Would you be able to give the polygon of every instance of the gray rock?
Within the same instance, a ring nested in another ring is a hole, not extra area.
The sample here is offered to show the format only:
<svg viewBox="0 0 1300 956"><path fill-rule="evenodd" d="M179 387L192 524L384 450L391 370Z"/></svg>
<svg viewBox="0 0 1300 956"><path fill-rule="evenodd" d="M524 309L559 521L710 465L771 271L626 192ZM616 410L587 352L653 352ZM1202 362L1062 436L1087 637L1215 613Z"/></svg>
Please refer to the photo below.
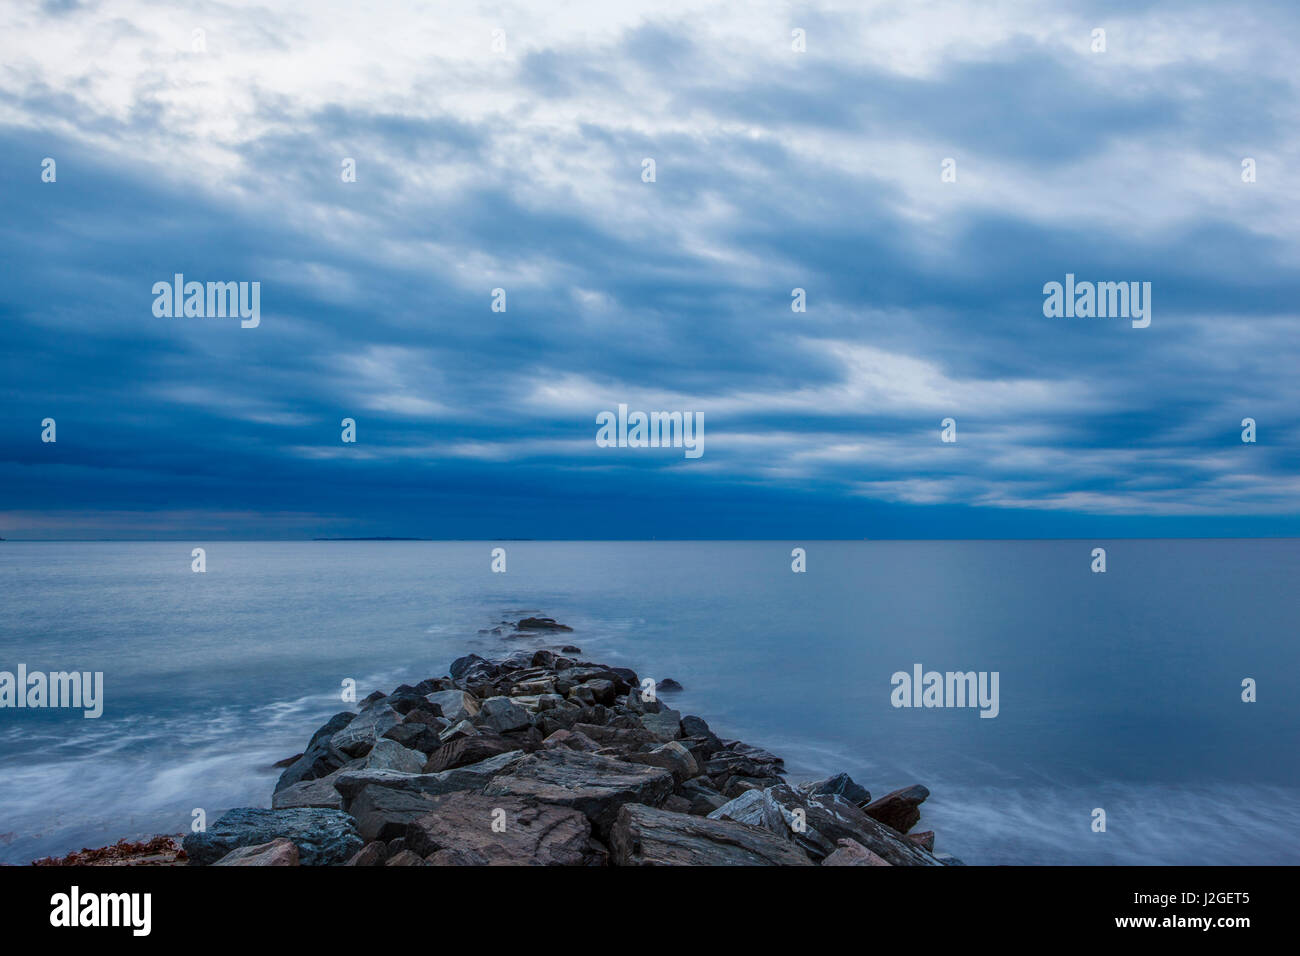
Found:
<svg viewBox="0 0 1300 956"><path fill-rule="evenodd" d="M509 769L524 757L523 751L512 751L472 764L440 772L412 774L388 770L346 770L335 778L335 786L343 796L345 809L364 788L373 785L419 793L438 794L460 790L479 790L497 774Z"/></svg>
<svg viewBox="0 0 1300 956"><path fill-rule="evenodd" d="M601 863L601 855L592 847L590 823L578 810L515 797L461 792L432 798L433 808L408 826L405 845L426 858L448 850L486 865L590 865ZM504 829L493 830L493 820L499 820ZM444 858L436 861L445 864L451 862Z"/></svg>
<svg viewBox="0 0 1300 956"><path fill-rule="evenodd" d="M642 725L659 739L663 741L673 740L682 736L680 723L681 717L681 712L664 707L656 713L645 712L640 718Z"/></svg>
<svg viewBox="0 0 1300 956"><path fill-rule="evenodd" d="M404 837L409 823L430 812L432 797L425 793L380 786L367 786L350 802L349 811L356 821L357 830L364 841L387 841Z"/></svg>
<svg viewBox="0 0 1300 956"><path fill-rule="evenodd" d="M893 865L938 865L932 855L909 842L900 834L877 822L856 806L837 794L811 795L782 784L762 790L744 793L709 815L709 819L727 819L763 827L795 841L815 860L820 860L834 852L840 839L851 838Z"/></svg>
<svg viewBox="0 0 1300 956"><path fill-rule="evenodd" d="M561 749L539 751L522 759L509 770L494 777L483 790L486 795L534 797L542 801L579 810L587 816L598 836L603 837L609 833L620 806L629 802L658 805L669 795L673 786L673 774L660 768L641 766L603 756Z"/></svg>
<svg viewBox="0 0 1300 956"><path fill-rule="evenodd" d="M388 737L377 740L365 758L361 769L378 770L392 770L408 773L420 773L426 762L424 754L407 748Z"/></svg>
<svg viewBox="0 0 1300 956"><path fill-rule="evenodd" d="M454 725L464 720L470 720L478 714L480 709L480 704L477 698L462 690L447 690L428 694L425 699L429 702L438 706L443 717Z"/></svg>
<svg viewBox="0 0 1300 956"><path fill-rule="evenodd" d="M770 865L811 865L807 856L792 842L761 828L730 821L714 820L630 803L622 806L611 832L610 845L613 861L618 865L631 866L697 865L704 866Z"/></svg>
<svg viewBox="0 0 1300 956"><path fill-rule="evenodd" d="M333 747L351 757L360 757L366 755L376 742L385 733L401 721L401 716L392 708L385 704L379 703L360 712L346 727L334 734L330 741Z"/></svg>
<svg viewBox="0 0 1300 956"><path fill-rule="evenodd" d="M307 866L344 863L363 846L351 817L340 811L317 808L301 808L278 810L251 808L238 808L229 811L202 833L192 833L186 836L182 845L192 865L210 865L239 847L262 845L278 838L289 839L298 849L300 862Z"/></svg>
<svg viewBox="0 0 1300 956"><path fill-rule="evenodd" d="M837 849L826 857L822 862L822 866L890 866L891 864L870 850L850 838L843 838L837 841Z"/></svg>
<svg viewBox="0 0 1300 956"><path fill-rule="evenodd" d="M337 771L323 778L303 781L276 792L272 799L272 808L277 810L299 808L321 808L342 810L342 798L333 783L341 771Z"/></svg>
<svg viewBox="0 0 1300 956"><path fill-rule="evenodd" d="M679 741L669 741L650 751L630 754L624 758L626 761L664 768L672 772L677 784L700 775L700 767L690 752Z"/></svg>
<svg viewBox="0 0 1300 956"><path fill-rule="evenodd" d="M859 807L863 807L870 802L871 796L868 790L858 784L846 773L840 773L828 778L799 785L799 789L803 792L813 794L837 794Z"/></svg>
<svg viewBox="0 0 1300 956"><path fill-rule="evenodd" d="M919 805L927 799L930 794L926 787L916 784L891 792L862 808L867 815L901 833L907 833L920 819Z"/></svg>
<svg viewBox="0 0 1300 956"><path fill-rule="evenodd" d="M525 729L531 725L531 719L527 710L517 704L508 697L498 696L489 698L482 703L480 710L474 721L479 727L489 729L499 734Z"/></svg>
<svg viewBox="0 0 1300 956"><path fill-rule="evenodd" d="M241 847L232 851L211 865L217 866L300 866L299 853L295 844L287 839L278 838L265 844Z"/></svg>

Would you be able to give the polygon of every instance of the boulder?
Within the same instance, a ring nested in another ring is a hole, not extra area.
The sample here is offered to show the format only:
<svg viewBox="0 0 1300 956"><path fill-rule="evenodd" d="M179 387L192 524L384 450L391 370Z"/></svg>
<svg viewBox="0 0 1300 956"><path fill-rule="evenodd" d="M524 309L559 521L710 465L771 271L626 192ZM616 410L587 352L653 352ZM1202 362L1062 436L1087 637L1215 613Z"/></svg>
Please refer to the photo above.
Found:
<svg viewBox="0 0 1300 956"><path fill-rule="evenodd" d="M349 815L336 810L317 808L299 808L280 810L252 808L238 808L229 811L202 833L191 833L185 837L182 845L192 865L210 865L239 847L263 845L279 838L288 839L297 847L301 864L310 866L344 863L361 848L362 842Z"/></svg>
<svg viewBox="0 0 1300 956"><path fill-rule="evenodd" d="M664 768L672 772L676 782L681 783L699 775L700 767L688 749L677 741L669 741L648 752L640 752L627 755L624 759L629 762Z"/></svg>
<svg viewBox="0 0 1300 956"><path fill-rule="evenodd" d="M690 808L689 812L695 815L705 816L727 803L727 799L710 785L707 777L698 777L683 782L679 788L679 794L690 802Z"/></svg>
<svg viewBox="0 0 1300 956"><path fill-rule="evenodd" d="M894 865L938 865L932 855L909 842L900 834L877 822L856 806L837 794L810 795L782 783L774 787L744 793L709 815L710 819L734 820L766 828L796 842L815 860L819 861L834 852L840 839L851 838Z"/></svg>
<svg viewBox="0 0 1300 956"><path fill-rule="evenodd" d="M385 862L389 854L388 846L384 842L374 841L367 844L344 864L350 866L379 866Z"/></svg>
<svg viewBox="0 0 1300 956"><path fill-rule="evenodd" d="M624 866L701 865L706 866L769 865L811 865L809 859L795 844L764 829L730 821L715 820L629 803L621 807L610 835L610 847L614 863Z"/></svg>
<svg viewBox="0 0 1300 956"><path fill-rule="evenodd" d="M581 732L560 729L545 738L542 743L542 748L551 749L558 747L590 753L600 749L600 745Z"/></svg>
<svg viewBox="0 0 1300 956"><path fill-rule="evenodd" d="M837 841L837 848L822 861L822 866L890 866L891 864L873 852L851 838L843 838Z"/></svg>
<svg viewBox="0 0 1300 956"><path fill-rule="evenodd" d="M673 787L673 775L665 769L630 764L608 757L563 749L540 750L522 759L507 771L493 777L483 791L488 796L534 797L541 801L579 810L588 817L597 835L602 838L608 834L620 806L630 802L657 805L667 798Z"/></svg>
<svg viewBox="0 0 1300 956"><path fill-rule="evenodd" d="M287 839L279 838L264 844L237 848L211 865L217 866L300 866L299 853L295 844Z"/></svg>
<svg viewBox="0 0 1300 956"><path fill-rule="evenodd" d="M923 831L925 832L911 833L906 834L906 839L910 842L932 853L934 852L935 836L934 831Z"/></svg>
<svg viewBox="0 0 1300 956"><path fill-rule="evenodd" d="M346 727L336 732L329 740L333 747L351 757L360 757L366 755L378 739L391 728L400 722L401 717L395 710L383 703L378 703L360 712Z"/></svg>
<svg viewBox="0 0 1300 956"><path fill-rule="evenodd" d="M480 703L476 697L462 690L453 689L427 694L424 700L439 707L441 715L453 725L465 720L470 720L479 713Z"/></svg>
<svg viewBox="0 0 1300 956"><path fill-rule="evenodd" d="M325 777L347 764L350 757L330 744L332 735L314 740L301 757L284 770L276 784L275 791L279 792L301 782Z"/></svg>
<svg viewBox="0 0 1300 956"><path fill-rule="evenodd" d="M864 807L864 812L872 818L901 833L907 833L920 819L919 805L929 797L929 790L918 783L889 793Z"/></svg>
<svg viewBox="0 0 1300 956"><path fill-rule="evenodd" d="M531 726L531 719L527 710L505 696L496 696L483 701L478 714L474 719L474 723L481 728L485 728L500 734L523 729Z"/></svg>
<svg viewBox="0 0 1300 956"><path fill-rule="evenodd" d="M479 790L495 775L509 769L524 757L524 752L515 750L475 763L439 772L413 774L387 770L346 770L335 777L335 786L343 796L345 809L364 788L372 785L433 795L462 790Z"/></svg>
<svg viewBox="0 0 1300 956"><path fill-rule="evenodd" d="M558 631L571 632L573 628L556 622L553 618L541 617L529 617L519 621L515 628L520 631Z"/></svg>
<svg viewBox="0 0 1300 956"><path fill-rule="evenodd" d="M479 672L485 676L494 677L499 673L499 668L491 662L476 654L471 653L455 660L450 666L448 672L452 679L461 679L471 672Z"/></svg>
<svg viewBox="0 0 1300 956"><path fill-rule="evenodd" d="M680 712L663 706L656 714L648 712L641 715L641 722L645 729L653 734L660 740L664 741L676 739L682 736L680 723L681 717Z"/></svg>
<svg viewBox="0 0 1300 956"><path fill-rule="evenodd" d="M837 794L859 807L865 807L871 800L871 796L868 790L858 784L846 773L840 773L828 778L799 785L801 791L812 794Z"/></svg>
<svg viewBox="0 0 1300 956"><path fill-rule="evenodd" d="M386 866L423 866L428 865L424 859L417 854L409 850L401 850L387 859L384 864Z"/></svg>
<svg viewBox="0 0 1300 956"><path fill-rule="evenodd" d="M349 811L355 820L358 833L366 841L387 841L404 837L409 823L430 812L432 797L424 793L381 786L367 786L350 802Z"/></svg>
<svg viewBox="0 0 1300 956"><path fill-rule="evenodd" d="M404 747L396 741L388 738L378 739L364 759L361 769L382 770L392 770L408 773L420 773L426 762L425 755L417 751Z"/></svg>
<svg viewBox="0 0 1300 956"><path fill-rule="evenodd" d="M522 749L520 743L497 735L485 735L459 738L443 745L434 751L421 769L425 773L435 773L480 762L498 755Z"/></svg>
<svg viewBox="0 0 1300 956"><path fill-rule="evenodd" d="M462 792L432 798L432 809L408 826L405 846L426 858L447 850L490 865L591 865L602 861L591 845L591 829L587 818L577 810L523 798Z"/></svg>
<svg viewBox="0 0 1300 956"><path fill-rule="evenodd" d="M342 810L342 797L333 784L340 770L318 779L306 780L275 792L272 798L272 808L277 810L296 808L322 808Z"/></svg>

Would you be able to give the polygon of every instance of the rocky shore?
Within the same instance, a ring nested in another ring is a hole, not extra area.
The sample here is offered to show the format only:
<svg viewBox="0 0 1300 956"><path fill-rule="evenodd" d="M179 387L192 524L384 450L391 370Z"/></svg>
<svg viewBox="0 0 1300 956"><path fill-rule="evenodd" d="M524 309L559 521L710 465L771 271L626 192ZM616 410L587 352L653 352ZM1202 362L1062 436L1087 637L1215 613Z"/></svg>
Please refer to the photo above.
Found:
<svg viewBox="0 0 1300 956"><path fill-rule="evenodd" d="M899 866L954 865L960 861L935 851L933 832L913 832L928 790L916 784L877 798L845 774L798 784L787 782L782 759L759 747L716 736L704 719L678 712L657 696L672 680L651 688L632 670L582 660L578 647L519 650L499 661L470 654L452 662L448 674L361 700L359 712L339 712L311 735L304 752L284 761L270 809L235 808L182 842L189 865L312 865L391 866L455 865L842 865Z"/></svg>

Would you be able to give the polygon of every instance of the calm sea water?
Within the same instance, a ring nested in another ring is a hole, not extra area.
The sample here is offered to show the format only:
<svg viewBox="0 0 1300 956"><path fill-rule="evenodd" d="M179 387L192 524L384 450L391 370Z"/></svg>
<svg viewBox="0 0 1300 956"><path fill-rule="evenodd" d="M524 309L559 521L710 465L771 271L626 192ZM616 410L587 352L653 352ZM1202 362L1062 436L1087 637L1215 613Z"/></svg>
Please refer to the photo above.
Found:
<svg viewBox="0 0 1300 956"><path fill-rule="evenodd" d="M519 641L477 633L497 621L539 611L572 625L585 656L684 684L673 705L706 718L717 732L777 750L797 780L845 770L877 794L917 781L932 789L920 826L938 831L937 847L973 863L1200 864L1300 863L1300 542L1283 540L1083 542L507 543L508 574L491 574L488 543L358 542L206 542L207 573L190 572L190 543L0 543L0 670L102 670L106 680L104 716L91 721L74 712L0 710L0 861L13 862L142 835L186 830L196 806L212 818L233 805L269 806L276 760L299 751L317 725L340 708L339 682L352 676L363 693L444 673L451 660L468 651L499 657ZM928 669L1000 672L1000 715L982 720L974 709L894 709L890 676L917 663ZM797 543L808 550L808 573L792 574L789 551ZM1108 573L1090 574L1090 549L1108 548ZM1242 678L1258 680L1258 703L1240 701ZM1108 813L1106 834L1089 828L1095 806Z"/></svg>

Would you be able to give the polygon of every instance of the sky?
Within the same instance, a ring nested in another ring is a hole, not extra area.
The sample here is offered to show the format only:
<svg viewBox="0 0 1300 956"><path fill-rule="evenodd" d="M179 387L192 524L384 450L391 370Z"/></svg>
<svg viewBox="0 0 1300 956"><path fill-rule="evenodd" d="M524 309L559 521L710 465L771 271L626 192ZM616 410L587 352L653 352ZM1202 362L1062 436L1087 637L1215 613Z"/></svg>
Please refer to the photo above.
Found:
<svg viewBox="0 0 1300 956"><path fill-rule="evenodd" d="M1300 354L1300 94L1300 9L1288 3L762 2L293 3L9 2L0 6L0 530L6 539L387 536L447 538L954 538L1300 535L1300 416L1295 375ZM703 416L703 453L597 444L597 414L619 407ZM1045 284L1080 281L1150 283L1150 322L1044 315ZM260 319L155 315L155 282L258 282ZM1256 442L1242 442L1243 418L1256 420Z"/></svg>

